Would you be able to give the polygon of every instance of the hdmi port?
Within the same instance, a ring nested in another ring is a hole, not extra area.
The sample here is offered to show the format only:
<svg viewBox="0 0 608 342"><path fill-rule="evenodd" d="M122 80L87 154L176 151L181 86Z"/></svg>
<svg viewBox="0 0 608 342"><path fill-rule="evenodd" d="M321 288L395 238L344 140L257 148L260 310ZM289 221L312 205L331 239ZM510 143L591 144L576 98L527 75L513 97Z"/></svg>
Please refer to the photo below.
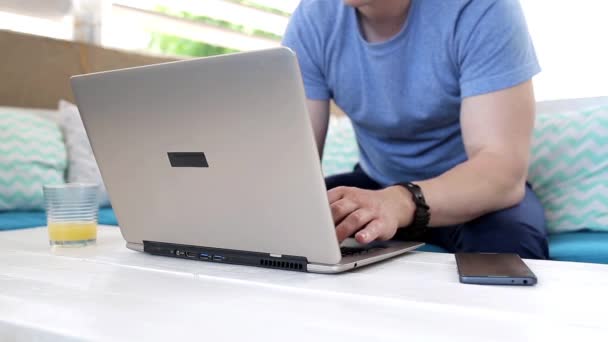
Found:
<svg viewBox="0 0 608 342"><path fill-rule="evenodd" d="M186 252L186 257L196 259L198 258L198 253L192 252Z"/></svg>
<svg viewBox="0 0 608 342"><path fill-rule="evenodd" d="M213 257L213 261L223 261L226 259L222 256L218 255L214 255Z"/></svg>

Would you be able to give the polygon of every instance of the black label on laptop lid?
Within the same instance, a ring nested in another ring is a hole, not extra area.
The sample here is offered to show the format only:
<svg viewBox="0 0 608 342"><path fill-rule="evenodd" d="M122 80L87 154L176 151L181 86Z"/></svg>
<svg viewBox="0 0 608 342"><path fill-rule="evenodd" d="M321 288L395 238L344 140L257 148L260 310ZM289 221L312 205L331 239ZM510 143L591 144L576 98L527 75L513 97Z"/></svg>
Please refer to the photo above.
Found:
<svg viewBox="0 0 608 342"><path fill-rule="evenodd" d="M202 152L168 152L168 156L170 163L172 167L185 167L208 168L209 166L205 154Z"/></svg>

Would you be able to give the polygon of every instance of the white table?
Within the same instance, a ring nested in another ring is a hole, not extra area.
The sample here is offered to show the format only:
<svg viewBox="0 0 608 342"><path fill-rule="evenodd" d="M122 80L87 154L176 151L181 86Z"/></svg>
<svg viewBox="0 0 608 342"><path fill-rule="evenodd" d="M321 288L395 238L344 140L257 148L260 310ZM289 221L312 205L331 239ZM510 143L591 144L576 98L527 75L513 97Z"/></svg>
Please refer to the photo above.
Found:
<svg viewBox="0 0 608 342"><path fill-rule="evenodd" d="M97 246L51 251L47 241L45 228L0 233L0 341L25 340L57 341L74 340L134 341L145 340L174 341L412 341L608 341L608 266L546 261L527 261L540 280L536 287L497 287L459 284L453 255L415 252L383 263L340 275L322 275L202 262L147 255L126 249L118 228L101 227Z"/></svg>

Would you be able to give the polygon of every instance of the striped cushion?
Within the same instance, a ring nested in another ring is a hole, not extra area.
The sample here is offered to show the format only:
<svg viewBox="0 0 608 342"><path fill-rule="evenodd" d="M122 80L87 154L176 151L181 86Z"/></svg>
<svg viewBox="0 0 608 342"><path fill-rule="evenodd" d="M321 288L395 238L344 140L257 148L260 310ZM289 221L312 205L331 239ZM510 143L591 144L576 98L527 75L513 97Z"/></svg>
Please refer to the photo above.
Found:
<svg viewBox="0 0 608 342"><path fill-rule="evenodd" d="M358 149L354 132L350 121L347 116L339 117L332 116L330 120L326 140L324 147L322 167L325 176L329 176L340 173L352 171L354 166L358 160Z"/></svg>
<svg viewBox="0 0 608 342"><path fill-rule="evenodd" d="M42 185L47 184L54 184L63 183L67 162L66 150L63 142L61 130L57 123L32 114L3 111L0 115L0 210L20 210L39 209L43 208L43 202Z"/></svg>
<svg viewBox="0 0 608 342"><path fill-rule="evenodd" d="M544 114L537 117L532 150L532 161L529 175L529 179L545 208L549 231L553 233L581 230L586 228L599 231L608 231L608 106L593 109L561 114Z"/></svg>

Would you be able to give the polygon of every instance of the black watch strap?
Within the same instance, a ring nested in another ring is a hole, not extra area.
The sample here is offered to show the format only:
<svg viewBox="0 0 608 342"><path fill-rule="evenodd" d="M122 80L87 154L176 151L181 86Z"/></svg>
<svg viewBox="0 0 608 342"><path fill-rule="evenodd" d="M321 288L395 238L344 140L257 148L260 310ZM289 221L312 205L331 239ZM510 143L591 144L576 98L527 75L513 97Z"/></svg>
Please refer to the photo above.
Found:
<svg viewBox="0 0 608 342"><path fill-rule="evenodd" d="M395 184L403 187L409 191L412 195L412 199L415 204L416 208L414 212L414 216L411 225L406 229L411 231L415 235L422 235L426 230L428 226L430 219L430 214L429 207L426 203L424 196L420 187L414 183L408 182Z"/></svg>

